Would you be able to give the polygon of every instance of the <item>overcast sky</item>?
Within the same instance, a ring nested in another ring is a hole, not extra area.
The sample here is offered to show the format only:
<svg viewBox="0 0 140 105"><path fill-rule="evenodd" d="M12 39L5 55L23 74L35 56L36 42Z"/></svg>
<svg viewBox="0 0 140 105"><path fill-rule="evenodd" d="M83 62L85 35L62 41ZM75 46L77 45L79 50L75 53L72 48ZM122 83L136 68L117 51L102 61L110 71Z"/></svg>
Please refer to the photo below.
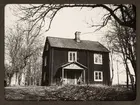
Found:
<svg viewBox="0 0 140 105"><path fill-rule="evenodd" d="M101 24L103 14L107 12L106 11L100 8L92 9L91 11L91 8L83 8L82 10L79 8L64 8L59 11L54 18L51 25L51 29L47 32L44 32L43 35L44 37L49 36L57 37L70 38L74 38L74 34L76 31L80 31L82 33L81 38L81 40L87 40L98 41L101 43L102 38L107 32L110 28L110 25L107 26L98 31L94 32L97 28L93 28L87 23ZM5 26L7 27L11 27L18 19L17 17L12 14L12 8L15 6L7 5L6 4L5 11ZM122 65L120 64L118 64L119 68L120 68L119 75L120 83L125 83L126 79L126 77L124 69ZM117 68L117 64L115 64L115 76L113 82L115 84L119 83L118 82L117 75L116 76L117 72L116 70ZM45 37L44 40L42 41L45 41Z"/></svg>
<svg viewBox="0 0 140 105"><path fill-rule="evenodd" d="M82 33L81 38L82 39L87 40L100 41L101 38L104 34L105 36L106 31L108 30L107 27L103 28L99 31L93 32L98 28L92 27L90 26L93 24L102 24L101 19L103 15L106 11L104 9L98 8L91 10L91 8L83 8L82 10L79 8L64 8L59 11L54 18L51 25L51 29L47 32L44 33L44 36L64 37L65 38L74 38L74 34L76 31L80 31ZM12 8L15 7L11 5L7 5L5 9L5 15L6 19L5 20L6 26L10 26L14 24L18 19L16 16L13 16L12 11L13 13ZM47 26L46 24L46 28L47 30ZM44 28L45 30L45 27Z"/></svg>

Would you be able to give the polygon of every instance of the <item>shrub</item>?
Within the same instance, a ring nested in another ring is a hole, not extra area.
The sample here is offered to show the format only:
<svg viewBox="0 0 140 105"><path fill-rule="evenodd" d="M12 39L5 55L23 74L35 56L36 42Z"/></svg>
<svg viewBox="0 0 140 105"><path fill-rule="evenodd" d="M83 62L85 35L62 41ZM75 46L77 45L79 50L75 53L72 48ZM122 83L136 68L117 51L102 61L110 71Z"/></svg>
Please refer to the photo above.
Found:
<svg viewBox="0 0 140 105"><path fill-rule="evenodd" d="M116 87L101 85L65 85L63 86L59 86L39 87L32 87L12 88L14 87L9 88L5 88L5 93L6 99L14 100L18 99L16 100L63 100L72 101L70 100L79 101L94 101L92 100L101 101L107 101L105 100L111 101L116 100L114 101L129 100L134 100L136 96L134 92L135 91L129 90L126 88L120 87Z"/></svg>

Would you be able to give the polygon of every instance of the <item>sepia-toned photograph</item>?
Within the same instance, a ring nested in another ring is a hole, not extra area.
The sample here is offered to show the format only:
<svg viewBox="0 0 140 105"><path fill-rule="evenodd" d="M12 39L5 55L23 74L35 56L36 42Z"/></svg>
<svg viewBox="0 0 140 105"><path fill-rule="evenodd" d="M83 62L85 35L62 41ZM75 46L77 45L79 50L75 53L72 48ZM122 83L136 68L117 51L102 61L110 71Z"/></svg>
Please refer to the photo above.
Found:
<svg viewBox="0 0 140 105"><path fill-rule="evenodd" d="M7 4L4 9L4 49L4 87L5 100L10 101L16 100L25 101L132 101L136 99L136 83L137 79L136 76L137 72L136 67L136 6L132 4L51 4Z"/></svg>

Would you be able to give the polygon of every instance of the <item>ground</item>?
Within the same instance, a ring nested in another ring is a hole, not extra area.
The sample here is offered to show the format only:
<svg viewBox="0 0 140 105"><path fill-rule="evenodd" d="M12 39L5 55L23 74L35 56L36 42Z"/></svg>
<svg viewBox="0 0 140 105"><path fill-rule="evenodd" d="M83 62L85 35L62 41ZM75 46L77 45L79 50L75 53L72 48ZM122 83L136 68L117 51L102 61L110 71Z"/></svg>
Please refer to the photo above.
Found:
<svg viewBox="0 0 140 105"><path fill-rule="evenodd" d="M6 100L38 100L36 101L45 100L65 100L69 101L71 100L90 101L97 100L102 101L106 100L110 101L110 100L114 101L121 100L125 101L129 100L130 101L135 99L135 92L130 89L128 89L124 87L115 87L111 86L95 85L76 85L78 86L72 85L67 85L63 86L39 86L21 87L5 87L5 96Z"/></svg>

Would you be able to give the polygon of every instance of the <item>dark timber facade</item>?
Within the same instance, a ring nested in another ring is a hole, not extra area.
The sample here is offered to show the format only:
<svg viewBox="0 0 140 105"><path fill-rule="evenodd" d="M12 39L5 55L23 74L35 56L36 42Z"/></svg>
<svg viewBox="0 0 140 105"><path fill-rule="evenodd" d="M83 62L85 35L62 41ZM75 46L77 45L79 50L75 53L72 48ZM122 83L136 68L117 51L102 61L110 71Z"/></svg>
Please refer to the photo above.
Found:
<svg viewBox="0 0 140 105"><path fill-rule="evenodd" d="M93 41L81 40L80 39L80 34L81 33L77 32L75 34L75 39L58 38L54 37L47 37L46 40L43 53L42 75L42 85L44 86L56 84L76 84L74 85L87 83L90 84L102 84L109 85L110 83L110 78L109 59L109 52L107 48L106 48L98 42Z"/></svg>

